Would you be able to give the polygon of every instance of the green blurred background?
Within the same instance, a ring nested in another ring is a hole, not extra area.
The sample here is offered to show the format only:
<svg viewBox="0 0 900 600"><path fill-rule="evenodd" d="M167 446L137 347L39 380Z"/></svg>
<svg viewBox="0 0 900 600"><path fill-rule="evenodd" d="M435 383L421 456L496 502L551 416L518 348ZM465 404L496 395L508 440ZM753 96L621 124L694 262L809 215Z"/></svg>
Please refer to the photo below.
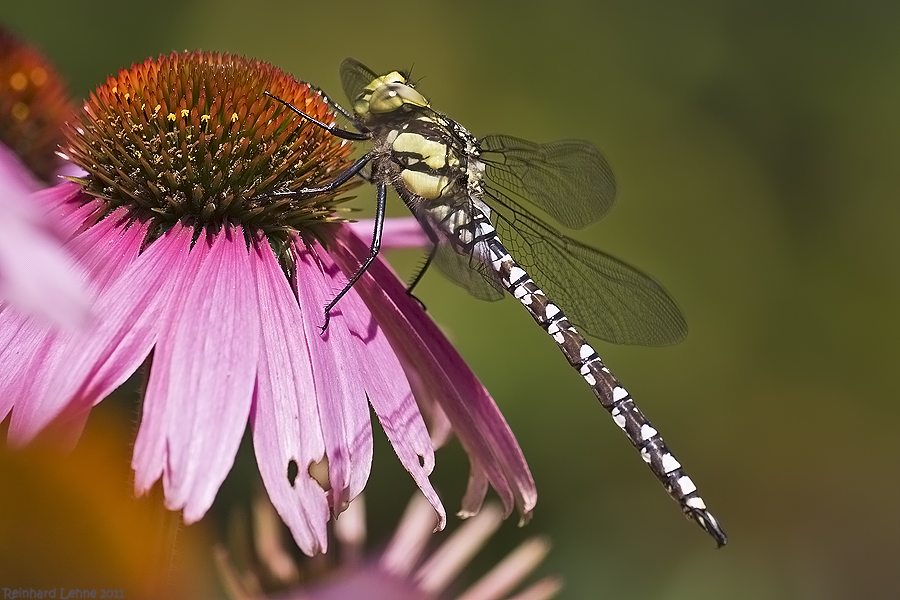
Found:
<svg viewBox="0 0 900 600"><path fill-rule="evenodd" d="M89 0L77 3L37 1L5 6L3 21L54 59L79 98L122 66L173 50L207 49L241 53L269 61L341 98L337 65L351 55L378 71L413 67L426 97L477 135L500 131L540 142L575 136L595 142L612 164L620 186L618 206L603 222L576 236L652 273L675 297L689 320L691 335L679 346L657 349L599 345L599 351L666 438L731 537L719 552L696 526L686 521L557 350L515 302L479 303L435 273L426 278L418 294L496 398L525 451L540 491L536 517L523 534L510 522L477 562L473 576L527 534L548 533L556 546L541 573L561 573L568 583L562 598L749 599L900 598L900 376L900 252L897 223L900 216L900 4L796 1L665 2L370 2L300 3L162 0L148 4ZM368 498L373 540L389 532L414 486L380 437ZM435 478L450 512L457 508L465 483L465 459L457 446L439 452ZM126 431L134 431L135 409L104 402L97 412L121 413ZM406 252L390 256L401 273L409 274L422 254ZM243 458L229 489L238 497L251 459ZM390 214L404 214L396 200Z"/></svg>

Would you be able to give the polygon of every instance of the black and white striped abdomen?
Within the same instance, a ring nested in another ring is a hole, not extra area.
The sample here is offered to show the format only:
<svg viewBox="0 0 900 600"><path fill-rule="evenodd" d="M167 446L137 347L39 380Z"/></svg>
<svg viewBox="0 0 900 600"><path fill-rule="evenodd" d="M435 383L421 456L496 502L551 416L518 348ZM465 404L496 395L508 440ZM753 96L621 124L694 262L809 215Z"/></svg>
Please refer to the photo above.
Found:
<svg viewBox="0 0 900 600"><path fill-rule="evenodd" d="M473 264L483 264L490 268L491 256L490 241L498 236L490 220L490 208L480 200L468 200L460 205L450 198L451 202L434 204L419 210L420 213L427 213L426 221L440 232L440 237L444 238L457 253L471 260Z"/></svg>
<svg viewBox="0 0 900 600"><path fill-rule="evenodd" d="M474 210L467 228L456 228L456 235L464 237L458 241L460 251L477 252L488 256L475 256L490 268L504 288L525 307L537 323L549 333L569 362L581 375L616 423L639 452L654 474L688 517L694 520L713 537L719 547L726 543L727 537L718 522L708 510L695 485L666 445L662 437L635 404L630 395L605 365L595 350L568 320L563 311L553 303L528 274L512 257L501 242L487 215Z"/></svg>

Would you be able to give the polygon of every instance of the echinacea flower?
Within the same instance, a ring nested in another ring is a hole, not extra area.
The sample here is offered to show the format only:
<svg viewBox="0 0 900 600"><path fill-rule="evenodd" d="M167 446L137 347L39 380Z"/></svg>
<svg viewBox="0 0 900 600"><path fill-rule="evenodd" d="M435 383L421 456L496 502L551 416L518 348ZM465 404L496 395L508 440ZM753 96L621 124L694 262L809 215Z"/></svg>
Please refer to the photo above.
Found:
<svg viewBox="0 0 900 600"><path fill-rule="evenodd" d="M16 310L25 311L57 324L71 326L86 320L89 306L89 295L84 287L83 274L72 259L62 251L60 235L47 220L37 190L55 182L61 163L55 152L63 139L63 125L71 110L64 88L52 66L39 54L0 26L0 308L8 303Z"/></svg>
<svg viewBox="0 0 900 600"><path fill-rule="evenodd" d="M225 584L234 600L431 600L443 599L470 600L550 600L561 590L562 582L557 576L547 576L509 596L541 562L549 551L549 542L543 537L534 537L522 543L476 582L460 593L454 593L457 578L499 527L503 515L497 506L489 504L476 516L459 527L447 538L434 545L432 533L437 522L434 512L423 497L415 495L409 504L389 543L381 552L365 557L366 521L363 497L358 497L334 523L333 531L341 555L329 565L319 564L305 568L291 559L289 549L284 547L277 522L269 504L259 500L255 502L253 513L253 553L244 552L243 563L256 565L256 569L236 567L237 557L222 548L217 549L216 559Z"/></svg>
<svg viewBox="0 0 900 600"><path fill-rule="evenodd" d="M362 491L373 459L370 405L400 459L435 510L438 528L445 524L445 511L428 478L434 466L433 448L453 430L470 456L471 473L461 512L467 516L478 511L490 484L496 489L509 515L516 506L526 520L535 504L534 483L516 441L488 393L386 264L379 259L335 307L324 333L324 308L369 254L368 246L345 225L339 193L272 197L271 192L319 187L346 168L353 147L291 113L263 93L267 91L328 123L334 118L320 92L267 64L226 54L194 52L168 55L130 67L97 88L68 129L63 154L88 173L84 178L54 187L46 193L60 227L72 236L67 245L88 273L97 296L93 320L83 332L57 332L5 312L0 315L0 361L0 419L12 410L8 436L13 444L25 444L47 427L77 435L92 408L151 358L133 457L136 492L142 495L161 478L167 506L192 523L204 516L229 470L248 421L262 480L275 507L306 554L325 551L329 513L337 514ZM310 468L327 468L324 487L310 473Z"/></svg>

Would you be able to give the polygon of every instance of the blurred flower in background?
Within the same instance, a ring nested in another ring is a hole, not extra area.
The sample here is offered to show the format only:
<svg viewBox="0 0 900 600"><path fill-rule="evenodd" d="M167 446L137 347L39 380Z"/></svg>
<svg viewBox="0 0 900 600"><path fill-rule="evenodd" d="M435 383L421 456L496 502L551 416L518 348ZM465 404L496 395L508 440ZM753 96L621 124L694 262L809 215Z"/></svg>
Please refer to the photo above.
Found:
<svg viewBox="0 0 900 600"><path fill-rule="evenodd" d="M545 538L535 537L522 543L486 574L462 592L458 592L460 574L498 528L502 519L502 512L495 504L489 504L477 515L464 523L438 545L433 544L432 533L438 523L429 504L422 496L415 495L409 504L389 543L381 552L365 558L366 524L363 497L359 496L334 523L333 534L338 543L338 556L332 556L329 563L298 565L281 542L281 528L268 501L258 497L254 507L252 553L243 552L233 557L222 547L217 552L217 561L228 591L235 600L267 599L276 600L436 600L550 600L563 587L560 578L549 575L526 587L514 595L510 595L543 560L551 546ZM246 566L242 569L236 566L238 559Z"/></svg>
<svg viewBox="0 0 900 600"><path fill-rule="evenodd" d="M84 286L84 273L62 249L63 236L47 218L43 195L35 192L57 182L57 177L64 165L56 153L63 138L63 124L72 113L65 88L52 66L37 52L0 27L0 302L1 312L7 302L13 307L59 325L72 326L85 322L88 314L89 296Z"/></svg>
<svg viewBox="0 0 900 600"><path fill-rule="evenodd" d="M129 417L108 410L96 416L73 452L65 454L53 446L38 443L18 452L0 446L0 561L0 597L13 597L15 591L24 590L20 598L39 597L35 592L52 590L56 599L81 597L70 590L95 590L95 596L129 598L139 600L209 598L215 582L208 558L209 531L202 526L179 532L177 552L173 559L172 541L180 525L158 502L134 500L127 454L132 425Z"/></svg>
<svg viewBox="0 0 900 600"><path fill-rule="evenodd" d="M162 478L167 506L192 523L205 515L230 469L248 421L261 476L274 505L307 555L327 550L327 522L361 492L369 476L372 459L371 405L399 458L432 506L440 528L446 513L428 478L434 466L433 448L455 433L470 456L471 472L461 515L477 513L491 484L498 491L508 516L516 507L526 521L536 502L534 483L519 446L489 394L386 264L378 260L336 307L324 333L324 307L369 254L368 246L345 225L342 191L274 197L271 193L320 187L348 167L352 146L299 118L262 93L268 91L327 123L334 119L318 91L266 63L226 54L193 52L164 56L131 66L97 88L67 127L62 154L86 173L43 192L47 214L68 238L67 247L80 262L98 296L89 325L79 332L59 332L16 314L0 314L0 361L0 419L10 413L9 438L14 445L26 444L51 425L56 438L77 439L91 409L151 358L132 463L137 494L146 493ZM326 473L316 480L309 471L315 467Z"/></svg>

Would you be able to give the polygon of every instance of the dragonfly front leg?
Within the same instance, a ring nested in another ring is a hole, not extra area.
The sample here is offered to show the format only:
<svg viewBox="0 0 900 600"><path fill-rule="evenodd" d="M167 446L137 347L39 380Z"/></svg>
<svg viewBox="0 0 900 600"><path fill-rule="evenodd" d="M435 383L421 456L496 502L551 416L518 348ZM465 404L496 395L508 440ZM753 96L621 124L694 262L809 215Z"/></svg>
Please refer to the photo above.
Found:
<svg viewBox="0 0 900 600"><path fill-rule="evenodd" d="M377 192L376 197L376 210L374 222L373 238L370 247L370 251L369 255L354 275L350 278L345 286L325 308L325 321L320 330L323 335L327 329L330 319L330 312L341 298L346 294L359 279L375 259L379 253L383 229L386 207L386 198L387 190L385 182L379 182L376 188Z"/></svg>
<svg viewBox="0 0 900 600"><path fill-rule="evenodd" d="M368 131L357 132L353 132L336 127L336 126L327 124L304 112L292 104L266 91L263 93L285 106L297 114L303 117L339 138L358 141L368 140L372 138L372 133ZM347 111L326 97L327 103L334 107L343 115L352 121L355 127L357 123Z"/></svg>

